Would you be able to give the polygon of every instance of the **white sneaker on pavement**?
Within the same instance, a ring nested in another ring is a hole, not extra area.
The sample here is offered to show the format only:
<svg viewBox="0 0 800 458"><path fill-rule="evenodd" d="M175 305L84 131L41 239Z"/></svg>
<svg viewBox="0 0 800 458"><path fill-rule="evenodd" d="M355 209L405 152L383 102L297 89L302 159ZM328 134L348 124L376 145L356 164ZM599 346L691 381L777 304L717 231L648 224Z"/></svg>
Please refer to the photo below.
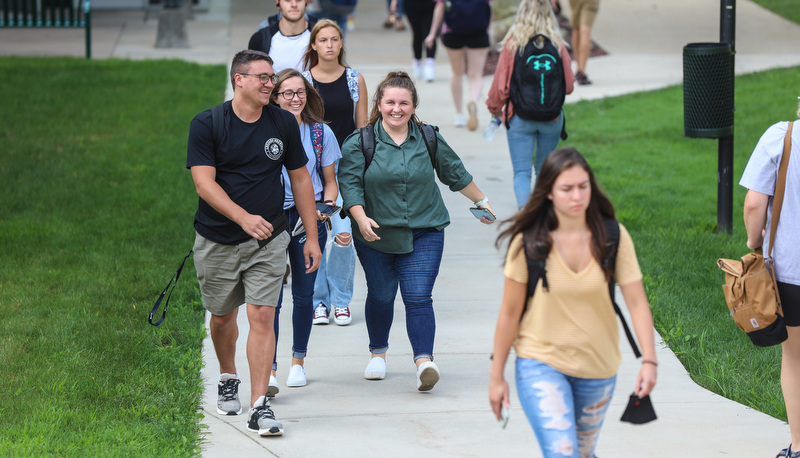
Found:
<svg viewBox="0 0 800 458"><path fill-rule="evenodd" d="M268 398L274 398L279 391L279 388L277 380L275 376L274 375L270 375L268 388L267 395Z"/></svg>
<svg viewBox="0 0 800 458"><path fill-rule="evenodd" d="M431 361L424 362L417 369L417 387L418 391L430 391L440 379L440 374L437 365Z"/></svg>
<svg viewBox="0 0 800 458"><path fill-rule="evenodd" d="M301 387L306 385L307 383L304 367L296 364L291 367L289 374L287 378L286 387Z"/></svg>
<svg viewBox="0 0 800 458"><path fill-rule="evenodd" d="M326 306L321 302L314 310L313 325L325 325L329 324L329 315Z"/></svg>
<svg viewBox="0 0 800 458"><path fill-rule="evenodd" d="M337 325L344 326L350 324L352 320L352 318L350 314L349 307L344 307L342 308L333 306L334 321Z"/></svg>
<svg viewBox="0 0 800 458"><path fill-rule="evenodd" d="M372 357L368 364L364 374L365 379L370 380L381 380L385 378L386 366L386 360L381 357Z"/></svg>

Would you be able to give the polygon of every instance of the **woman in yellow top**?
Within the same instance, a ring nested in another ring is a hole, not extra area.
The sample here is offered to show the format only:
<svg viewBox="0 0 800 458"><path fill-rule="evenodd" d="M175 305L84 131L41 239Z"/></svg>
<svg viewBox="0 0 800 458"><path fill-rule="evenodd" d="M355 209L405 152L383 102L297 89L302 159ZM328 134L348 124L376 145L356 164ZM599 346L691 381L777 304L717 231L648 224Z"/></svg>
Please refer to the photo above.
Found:
<svg viewBox="0 0 800 458"><path fill-rule="evenodd" d="M648 395L655 385L657 375L653 323L631 237L622 225L615 269L611 272L605 272L602 264L607 236L603 219L614 218L614 206L598 187L591 169L583 156L573 148L561 148L547 156L530 199L500 235L497 242L508 237L510 241L504 269L505 275L504 292L496 329L489 392L490 403L497 418L501 419L501 409L510 405L509 388L502 374L513 343L516 354L516 384L520 402L533 428L544 457L593 457L603 420L612 396L620 361L618 324L608 290L608 280L612 275L620 286L643 354L642 364L633 390L640 398ZM529 244L545 248L548 289L539 283L532 299L527 297L528 268L522 244L522 232L529 234Z"/></svg>

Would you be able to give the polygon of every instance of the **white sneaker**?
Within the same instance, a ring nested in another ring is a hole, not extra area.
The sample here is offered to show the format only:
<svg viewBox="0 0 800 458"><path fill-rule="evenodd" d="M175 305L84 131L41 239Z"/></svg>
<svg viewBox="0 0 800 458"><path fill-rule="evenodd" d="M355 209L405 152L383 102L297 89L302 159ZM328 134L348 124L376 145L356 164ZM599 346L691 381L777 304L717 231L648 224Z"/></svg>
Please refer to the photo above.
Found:
<svg viewBox="0 0 800 458"><path fill-rule="evenodd" d="M423 363L417 368L417 387L418 391L430 391L440 379L440 375L437 365L431 361Z"/></svg>
<svg viewBox="0 0 800 458"><path fill-rule="evenodd" d="M432 58L427 58L423 70L424 78L426 82L434 82L434 70L435 60Z"/></svg>
<svg viewBox="0 0 800 458"><path fill-rule="evenodd" d="M270 375L268 388L267 395L268 398L274 398L277 393L279 392L279 388L277 380L275 376L274 375Z"/></svg>
<svg viewBox="0 0 800 458"><path fill-rule="evenodd" d="M322 302L314 309L313 324L316 325L325 325L329 324L329 317L328 312L326 307Z"/></svg>
<svg viewBox="0 0 800 458"><path fill-rule="evenodd" d="M421 60L415 59L414 59L412 64L413 68L414 79L417 80L421 80L423 77L423 65Z"/></svg>
<svg viewBox="0 0 800 458"><path fill-rule="evenodd" d="M364 375L365 379L370 380L381 380L385 378L386 366L386 360L381 357L372 357L366 368Z"/></svg>
<svg viewBox="0 0 800 458"><path fill-rule="evenodd" d="M289 374L287 378L286 387L301 387L306 385L307 383L304 367L296 364L291 367Z"/></svg>
<svg viewBox="0 0 800 458"><path fill-rule="evenodd" d="M352 320L352 318L350 314L349 307L345 307L341 308L333 306L334 321L337 325L344 326L350 324Z"/></svg>
<svg viewBox="0 0 800 458"><path fill-rule="evenodd" d="M454 117L454 126L457 127L465 127L467 124L467 120L465 115L460 113L456 113Z"/></svg>

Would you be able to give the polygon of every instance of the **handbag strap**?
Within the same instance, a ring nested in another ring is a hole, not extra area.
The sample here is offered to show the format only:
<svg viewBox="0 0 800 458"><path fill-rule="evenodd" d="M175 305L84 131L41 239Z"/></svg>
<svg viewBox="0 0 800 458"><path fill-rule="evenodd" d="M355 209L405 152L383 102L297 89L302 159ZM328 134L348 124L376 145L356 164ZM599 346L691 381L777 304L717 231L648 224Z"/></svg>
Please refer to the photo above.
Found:
<svg viewBox="0 0 800 458"><path fill-rule="evenodd" d="M772 218L770 226L770 237L767 257L771 260L772 250L780 217L780 214L784 196L788 167L791 151L791 138L793 122L789 122L786 134L784 140L784 148L780 163L777 181L773 201L773 205Z"/></svg>

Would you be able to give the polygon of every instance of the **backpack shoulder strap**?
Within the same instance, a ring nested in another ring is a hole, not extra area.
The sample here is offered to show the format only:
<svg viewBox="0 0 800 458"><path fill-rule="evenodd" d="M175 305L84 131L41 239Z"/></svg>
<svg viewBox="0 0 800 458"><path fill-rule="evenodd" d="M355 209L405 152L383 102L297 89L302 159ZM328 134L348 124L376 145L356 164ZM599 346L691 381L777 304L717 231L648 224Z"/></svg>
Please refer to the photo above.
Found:
<svg viewBox="0 0 800 458"><path fill-rule="evenodd" d="M220 143L224 134L224 126L225 106L227 102L222 103L211 108L212 124L212 136L214 148L216 149Z"/></svg>
<svg viewBox="0 0 800 458"><path fill-rule="evenodd" d="M615 268L617 254L620 241L620 234L619 223L614 219L608 218L603 221L609 238L606 247L606 255L603 261L603 266L604 270L608 267L613 272ZM627 338L634 354L637 358L641 357L641 353L637 345L633 335L615 299L615 280L612 272L612 276L608 284L609 295L614 309L620 320Z"/></svg>
<svg viewBox="0 0 800 458"><path fill-rule="evenodd" d="M310 70L306 70L302 72L301 71L302 76L313 86L314 81L311 73Z"/></svg>
<svg viewBox="0 0 800 458"><path fill-rule="evenodd" d="M364 169L366 170L372 162L375 150L375 141L374 126L368 125L360 128L361 140L361 147L365 160L365 164Z"/></svg>
<svg viewBox="0 0 800 458"><path fill-rule="evenodd" d="M324 187L325 182L322 168L321 159L323 148L323 138L324 130L322 122L317 122L310 125L312 143L316 158L316 165L319 176Z"/></svg>
<svg viewBox="0 0 800 458"><path fill-rule="evenodd" d="M530 256L529 248L530 242L530 236L527 231L522 231L523 240L522 242L528 270L528 280L525 306L520 317L520 322L526 311L541 278L543 288L548 289L549 287L546 275L546 259L535 259Z"/></svg>
<svg viewBox="0 0 800 458"><path fill-rule="evenodd" d="M433 166L435 169L436 159L436 155L438 148L438 141L435 129L431 125L422 123L420 126L420 129Z"/></svg>

